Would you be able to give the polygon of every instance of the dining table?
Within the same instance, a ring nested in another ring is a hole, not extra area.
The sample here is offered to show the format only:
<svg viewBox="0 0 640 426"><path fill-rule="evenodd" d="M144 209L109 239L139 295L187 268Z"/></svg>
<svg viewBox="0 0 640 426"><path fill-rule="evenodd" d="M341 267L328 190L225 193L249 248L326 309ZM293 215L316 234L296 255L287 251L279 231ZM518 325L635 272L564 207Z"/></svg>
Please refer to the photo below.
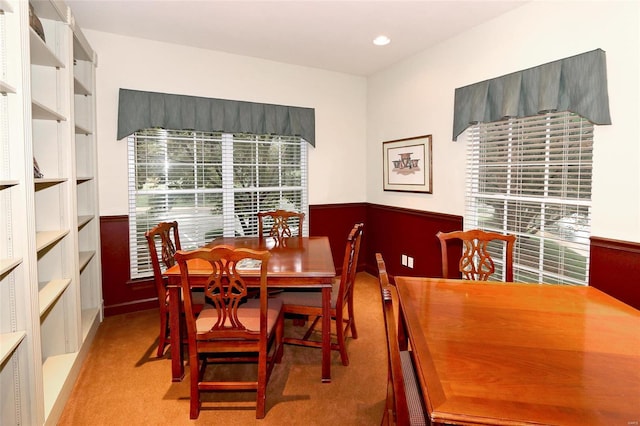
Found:
<svg viewBox="0 0 640 426"><path fill-rule="evenodd" d="M474 425L637 425L640 420L640 311L590 286L486 282L417 277L396 276L395 280L402 326L407 338L426 411L433 425L455 424Z"/></svg>
<svg viewBox="0 0 640 426"><path fill-rule="evenodd" d="M323 315L321 323L322 347L322 364L321 379L323 383L331 382L331 318L330 314L332 285L336 274L332 253L328 237L323 236L305 237L290 237L278 244L272 237L254 237L219 237L206 244L204 247L212 247L220 245L228 245L237 248L247 248L257 250L268 250L271 254L267 269L267 284L269 288L290 289L317 289L321 291ZM164 272L167 282L169 297L170 344L173 382L180 381L184 378L184 363L182 345L183 339L180 315L181 309L181 280L179 264L175 264ZM191 287L203 287L212 271L210 264L205 262L197 264L188 263ZM248 286L259 286L259 268L238 269ZM197 262L199 258L188 262Z"/></svg>

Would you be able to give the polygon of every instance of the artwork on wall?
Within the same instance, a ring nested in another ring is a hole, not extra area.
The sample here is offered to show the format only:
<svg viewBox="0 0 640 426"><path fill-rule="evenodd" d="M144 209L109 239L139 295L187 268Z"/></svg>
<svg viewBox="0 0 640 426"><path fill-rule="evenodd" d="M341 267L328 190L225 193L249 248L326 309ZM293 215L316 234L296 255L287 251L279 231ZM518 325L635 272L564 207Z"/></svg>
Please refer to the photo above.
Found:
<svg viewBox="0 0 640 426"><path fill-rule="evenodd" d="M432 135L420 136L383 142L383 190L388 191L394 191L428 193L432 193Z"/></svg>

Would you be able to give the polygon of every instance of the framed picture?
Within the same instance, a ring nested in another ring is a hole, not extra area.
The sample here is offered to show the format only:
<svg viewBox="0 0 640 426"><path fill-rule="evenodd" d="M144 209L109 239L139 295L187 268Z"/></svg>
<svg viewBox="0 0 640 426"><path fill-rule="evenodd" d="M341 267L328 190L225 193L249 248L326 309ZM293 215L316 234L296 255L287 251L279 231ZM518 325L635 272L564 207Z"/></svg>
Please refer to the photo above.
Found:
<svg viewBox="0 0 640 426"><path fill-rule="evenodd" d="M388 191L394 191L432 193L432 135L415 137L383 142L383 190Z"/></svg>

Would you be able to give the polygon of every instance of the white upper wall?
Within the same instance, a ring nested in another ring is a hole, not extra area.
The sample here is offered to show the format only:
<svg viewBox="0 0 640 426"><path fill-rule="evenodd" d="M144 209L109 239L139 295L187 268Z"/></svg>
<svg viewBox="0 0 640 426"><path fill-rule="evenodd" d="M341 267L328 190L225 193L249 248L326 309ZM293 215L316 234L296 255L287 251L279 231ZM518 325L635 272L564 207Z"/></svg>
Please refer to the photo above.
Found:
<svg viewBox="0 0 640 426"><path fill-rule="evenodd" d="M596 1L534 1L366 79L359 77L206 50L87 30L85 34L98 54L97 95L100 215L127 215L127 164L126 141L116 141L118 89L123 88L316 108L316 148L310 148L310 204L366 202L460 215L464 215L464 185L465 143L463 135L452 143L453 102L455 88L599 48L606 52L610 103L613 126L597 126L595 138L592 235L630 241L640 241L640 2ZM382 141L433 134L433 195L382 191Z"/></svg>
<svg viewBox="0 0 640 426"><path fill-rule="evenodd" d="M534 1L383 71L369 78L368 88L367 135L367 202L464 216L465 142L463 136L452 142L454 92L456 88L599 48L606 52L609 94L612 126L596 126L594 149L593 215L592 236L640 242L640 2L600 1ZM433 134L433 195L382 191L382 141Z"/></svg>
<svg viewBox="0 0 640 426"><path fill-rule="evenodd" d="M366 167L362 154L366 149L366 80L360 77L177 45L86 30L85 35L98 55L97 80L97 131L98 139L100 216L128 214L127 159L127 140L116 141L118 97L119 88L186 95L315 108L316 134L316 148L309 147L309 200L311 204L365 202L366 186Z"/></svg>

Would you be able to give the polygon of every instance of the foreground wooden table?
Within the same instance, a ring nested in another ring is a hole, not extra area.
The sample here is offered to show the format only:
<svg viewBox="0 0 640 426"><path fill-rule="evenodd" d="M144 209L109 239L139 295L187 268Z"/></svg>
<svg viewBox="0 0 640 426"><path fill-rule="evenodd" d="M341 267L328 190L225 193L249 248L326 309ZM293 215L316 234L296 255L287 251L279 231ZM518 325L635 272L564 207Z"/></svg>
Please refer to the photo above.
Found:
<svg viewBox="0 0 640 426"><path fill-rule="evenodd" d="M268 286L282 288L321 288L323 304L322 335L322 382L331 382L330 368L331 354L330 348L331 338L331 321L330 312L332 284L336 273L328 237L312 237L290 238L285 247L275 247L272 238L259 239L258 237L239 237L237 238L218 238L207 245L212 246L223 244L259 250L269 250L271 254L268 266ZM173 381L181 381L184 376L184 367L180 321L180 267L176 264L165 272L169 282L172 374ZM203 285L206 278L211 272L210 265L204 264L200 271L197 266L189 268L196 278L192 280L192 285ZM258 278L259 270L247 270L244 276L250 284L253 277ZM201 276L202 281L198 281L197 276Z"/></svg>
<svg viewBox="0 0 640 426"><path fill-rule="evenodd" d="M571 425L637 425L640 420L640 312L592 287L527 284L477 283L466 281L422 278L396 277L400 306L406 322L406 328L426 406L433 424L473 424L512 425L535 424Z"/></svg>

